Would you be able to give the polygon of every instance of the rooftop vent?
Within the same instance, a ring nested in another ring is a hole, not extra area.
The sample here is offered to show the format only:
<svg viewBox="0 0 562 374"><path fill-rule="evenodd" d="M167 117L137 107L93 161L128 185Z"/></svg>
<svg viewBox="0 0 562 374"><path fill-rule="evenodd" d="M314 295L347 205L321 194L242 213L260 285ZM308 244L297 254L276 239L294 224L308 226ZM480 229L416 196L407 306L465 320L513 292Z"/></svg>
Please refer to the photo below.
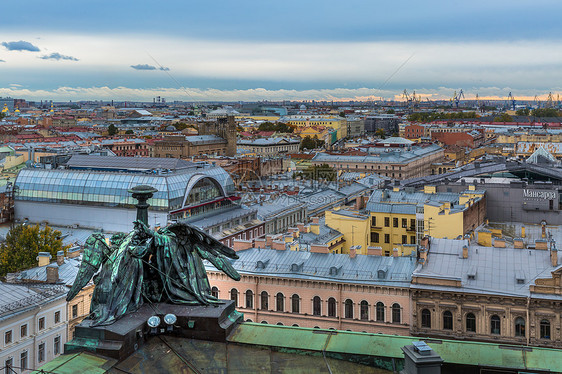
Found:
<svg viewBox="0 0 562 374"><path fill-rule="evenodd" d="M515 276L517 284L524 284L525 282L525 274L522 270L518 270L517 272L516 270Z"/></svg>
<svg viewBox="0 0 562 374"><path fill-rule="evenodd" d="M474 266L470 268L467 274L468 281L469 280L474 280L476 279L477 271L476 266L475 268Z"/></svg>
<svg viewBox="0 0 562 374"><path fill-rule="evenodd" d="M256 269L265 269L270 260L260 261L262 260L258 261L257 261L256 265Z"/></svg>
<svg viewBox="0 0 562 374"><path fill-rule="evenodd" d="M340 269L340 268L333 266L329 268L329 275L334 276L338 275L338 273Z"/></svg>
<svg viewBox="0 0 562 374"><path fill-rule="evenodd" d="M385 279L387 275L388 271L388 266L385 266L377 271L377 278L380 279Z"/></svg>

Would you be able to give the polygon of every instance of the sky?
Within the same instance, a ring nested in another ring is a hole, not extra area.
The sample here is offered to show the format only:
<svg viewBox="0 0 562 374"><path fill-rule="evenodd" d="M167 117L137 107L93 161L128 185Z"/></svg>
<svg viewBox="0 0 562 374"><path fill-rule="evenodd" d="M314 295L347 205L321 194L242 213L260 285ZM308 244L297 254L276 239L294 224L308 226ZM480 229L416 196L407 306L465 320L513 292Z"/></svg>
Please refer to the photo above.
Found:
<svg viewBox="0 0 562 374"><path fill-rule="evenodd" d="M34 0L20 0L3 3L0 8L0 95L35 100L75 101L100 99L113 100L150 101L157 95L172 101L340 100L399 99L405 89L431 99L447 99L462 88L467 98L506 98L510 92L519 100L562 93L562 4L559 0L457 1L299 0L272 1L220 0L209 2L184 0L140 1L99 0L90 2L60 0L49 2Z"/></svg>

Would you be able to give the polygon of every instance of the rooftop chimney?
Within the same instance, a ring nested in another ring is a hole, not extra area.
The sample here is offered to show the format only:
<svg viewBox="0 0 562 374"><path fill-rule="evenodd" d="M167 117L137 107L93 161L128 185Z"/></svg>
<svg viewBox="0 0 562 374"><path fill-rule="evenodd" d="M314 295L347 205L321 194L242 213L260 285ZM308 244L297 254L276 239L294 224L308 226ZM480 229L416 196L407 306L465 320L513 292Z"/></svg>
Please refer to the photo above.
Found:
<svg viewBox="0 0 562 374"><path fill-rule="evenodd" d="M64 264L64 258L65 260L64 251L58 251L57 254L57 265L60 266Z"/></svg>
<svg viewBox="0 0 562 374"><path fill-rule="evenodd" d="M463 259L467 259L468 257L468 246L466 245L464 245L462 249L462 253Z"/></svg>
<svg viewBox="0 0 562 374"><path fill-rule="evenodd" d="M59 270L58 264L54 263L49 265L46 268L46 279L47 283L57 283L59 279L59 274L58 270Z"/></svg>
<svg viewBox="0 0 562 374"><path fill-rule="evenodd" d="M349 257L351 258L355 258L356 256L356 248L355 246L351 246L349 252Z"/></svg>
<svg viewBox="0 0 562 374"><path fill-rule="evenodd" d="M50 260L52 257L50 253L48 252L39 252L37 258L36 258L38 261L38 266L40 267L44 266L49 265L50 261Z"/></svg>
<svg viewBox="0 0 562 374"><path fill-rule="evenodd" d="M558 257L557 253L558 251L556 247L556 244L554 240L552 240L551 243L550 255L551 263L553 267L557 267L558 265Z"/></svg>

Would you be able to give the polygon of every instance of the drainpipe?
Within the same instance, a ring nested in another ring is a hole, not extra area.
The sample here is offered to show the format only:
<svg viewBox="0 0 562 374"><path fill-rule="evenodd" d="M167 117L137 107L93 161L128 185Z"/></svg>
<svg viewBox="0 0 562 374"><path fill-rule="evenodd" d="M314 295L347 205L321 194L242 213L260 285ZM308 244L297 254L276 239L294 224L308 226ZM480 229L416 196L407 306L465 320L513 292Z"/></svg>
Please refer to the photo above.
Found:
<svg viewBox="0 0 562 374"><path fill-rule="evenodd" d="M529 316L530 312L529 313L530 305L530 296L528 296L527 301L527 306L526 315L527 323L529 326L530 327L530 322ZM527 345L529 345L530 341L530 328L526 330L526 335Z"/></svg>
<svg viewBox="0 0 562 374"><path fill-rule="evenodd" d="M258 293L259 289L259 280L260 278L256 276L255 292L254 309L255 307L254 318L254 322L259 323L258 320L258 312L260 306L261 308L261 305L258 305L258 300L259 300L261 304L261 295Z"/></svg>
<svg viewBox="0 0 562 374"><path fill-rule="evenodd" d="M338 284L339 295L338 298L340 306L336 312L338 312L338 329L341 329L342 327L342 312L343 308L341 306L343 305L342 296L342 285L340 284Z"/></svg>

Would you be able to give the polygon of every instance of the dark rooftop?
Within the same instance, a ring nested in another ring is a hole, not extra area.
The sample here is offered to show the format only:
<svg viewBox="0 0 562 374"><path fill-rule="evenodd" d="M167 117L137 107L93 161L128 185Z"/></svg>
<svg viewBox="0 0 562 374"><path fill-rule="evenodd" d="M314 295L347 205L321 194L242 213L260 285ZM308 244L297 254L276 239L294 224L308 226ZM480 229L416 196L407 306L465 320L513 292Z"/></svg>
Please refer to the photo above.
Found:
<svg viewBox="0 0 562 374"><path fill-rule="evenodd" d="M70 169L87 169L110 170L146 171L160 169L175 170L186 169L195 167L195 163L179 159L171 158L132 157L107 156L87 155L73 155L66 164Z"/></svg>

